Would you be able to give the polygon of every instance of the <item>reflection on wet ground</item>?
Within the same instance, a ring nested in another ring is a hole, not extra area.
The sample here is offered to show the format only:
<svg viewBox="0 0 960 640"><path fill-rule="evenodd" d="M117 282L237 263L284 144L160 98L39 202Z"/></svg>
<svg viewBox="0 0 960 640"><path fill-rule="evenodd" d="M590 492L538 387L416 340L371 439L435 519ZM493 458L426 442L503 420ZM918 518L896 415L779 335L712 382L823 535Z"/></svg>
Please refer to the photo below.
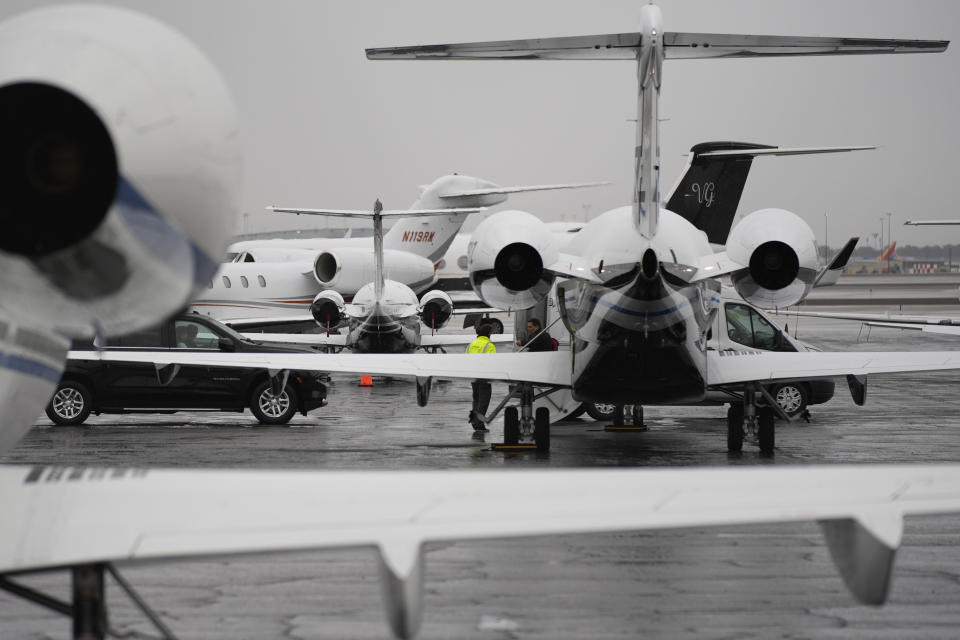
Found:
<svg viewBox="0 0 960 640"><path fill-rule="evenodd" d="M857 606L843 587L814 524L672 531L641 534L575 536L435 545L427 557L427 608L422 638L849 637L955 637L960 624L960 516L908 520L889 605L881 609ZM499 423L479 442L466 421L470 403L469 384L436 384L428 407L417 408L413 383L385 380L368 389L349 377L336 377L330 389L330 405L283 427L259 427L249 413L98 416L82 427L54 427L43 417L20 446L1 460L6 463L373 469L541 468L699 465L790 465L883 462L956 462L960 460L959 373L871 377L867 407L855 407L841 380L834 400L811 409L812 422L778 426L776 456L765 459L751 446L735 457L725 451L725 407L647 407L645 433L608 433L590 419L577 419L554 426L550 455L506 455L489 451L489 443L502 437ZM131 567L126 574L183 638L385 638L373 553L355 550ZM798 336L830 350L960 349L960 339L873 328L869 342L857 342L858 324L802 319ZM67 621L0 593L0 638L69 638ZM147 630L130 603L115 588L109 593L115 625ZM25 581L66 595L66 577L54 573ZM523 486L504 500L523 500ZM744 486L741 499L750 500L751 487Z"/></svg>

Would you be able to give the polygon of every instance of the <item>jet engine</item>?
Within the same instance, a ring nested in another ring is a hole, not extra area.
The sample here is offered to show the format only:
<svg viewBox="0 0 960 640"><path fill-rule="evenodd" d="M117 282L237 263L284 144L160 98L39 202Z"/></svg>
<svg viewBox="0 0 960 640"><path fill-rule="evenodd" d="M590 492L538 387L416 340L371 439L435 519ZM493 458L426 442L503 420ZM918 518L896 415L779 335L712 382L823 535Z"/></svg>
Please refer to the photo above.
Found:
<svg viewBox="0 0 960 640"><path fill-rule="evenodd" d="M1 312L20 321L76 336L121 333L149 326L185 304L213 276L233 224L240 174L240 152L237 114L224 83L205 56L179 33L149 17L125 9L93 6L40 8L0 23L0 175L2 179L0 257Z"/></svg>
<svg viewBox="0 0 960 640"><path fill-rule="evenodd" d="M344 298L337 292L332 290L328 290L319 293L314 299L310 308L311 313L317 323L322 327L327 329L336 327L340 324L344 317Z"/></svg>
<svg viewBox="0 0 960 640"><path fill-rule="evenodd" d="M317 282L326 288L335 289L343 294L353 295L363 286L374 281L376 272L373 250L357 248L342 248L320 252L315 258L313 271ZM424 289L436 281L434 264L426 258L404 251L384 250L384 265L385 277L404 284L416 291Z"/></svg>
<svg viewBox="0 0 960 640"><path fill-rule="evenodd" d="M726 250L729 258L749 267L732 274L731 278L736 291L747 301L760 307L779 308L795 304L804 298L813 286L818 270L818 260L814 234L807 223L791 212L780 209L763 209L751 213L735 226L727 239Z"/></svg>
<svg viewBox="0 0 960 640"><path fill-rule="evenodd" d="M435 329L441 328L447 324L451 317L453 312L453 303L449 295L442 291L436 290L425 293L420 300L420 310L419 314L422 322L425 326Z"/></svg>
<svg viewBox="0 0 960 640"><path fill-rule="evenodd" d="M535 216L522 211L502 211L490 216L479 225L473 234L467 251L469 276L474 291L489 305L505 310L528 309L548 296L554 277L546 268L557 260L558 254L553 235L545 224Z"/></svg>

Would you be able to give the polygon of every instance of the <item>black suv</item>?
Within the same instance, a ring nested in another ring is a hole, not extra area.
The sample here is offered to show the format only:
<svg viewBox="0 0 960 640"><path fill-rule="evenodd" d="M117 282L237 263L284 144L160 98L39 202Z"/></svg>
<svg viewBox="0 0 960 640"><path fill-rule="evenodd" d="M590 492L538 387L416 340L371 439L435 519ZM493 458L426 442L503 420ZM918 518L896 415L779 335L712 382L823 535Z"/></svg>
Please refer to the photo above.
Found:
<svg viewBox="0 0 960 640"><path fill-rule="evenodd" d="M131 363L68 359L64 374L46 410L47 417L59 425L81 424L90 414L144 412L170 413L181 410L214 410L242 412L247 406L262 424L284 424L298 411L304 414L326 404L325 375L310 371L290 371L283 389L279 389L282 379L272 379L264 369L171 365L160 368L151 363ZM239 352L313 352L309 347L268 345L249 340L230 328L206 316L189 313L176 316L155 327L107 341L106 350L234 351ZM94 349L93 343L74 343L74 349Z"/></svg>

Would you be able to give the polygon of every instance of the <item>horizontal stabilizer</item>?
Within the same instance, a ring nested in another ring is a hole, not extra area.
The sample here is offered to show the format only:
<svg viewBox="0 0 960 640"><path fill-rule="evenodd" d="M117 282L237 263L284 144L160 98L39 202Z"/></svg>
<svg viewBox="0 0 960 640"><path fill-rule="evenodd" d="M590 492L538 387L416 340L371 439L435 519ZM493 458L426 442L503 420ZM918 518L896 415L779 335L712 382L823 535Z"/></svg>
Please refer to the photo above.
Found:
<svg viewBox="0 0 960 640"><path fill-rule="evenodd" d="M345 210L277 207L272 205L264 208L267 210L279 213L286 213L351 218L373 218L375 214L370 210ZM484 210L481 208L449 208L451 209L393 210L383 210L378 213L382 217L421 217L442 216L475 213Z"/></svg>
<svg viewBox="0 0 960 640"><path fill-rule="evenodd" d="M697 154L701 157L768 156L780 156L834 153L867 150L876 150L875 146L843 146L839 147L816 147L794 148L763 147L736 149L720 149L713 151L707 151Z"/></svg>
<svg viewBox="0 0 960 640"><path fill-rule="evenodd" d="M466 190L457 192L447 192L439 194L441 199L503 194L507 194L538 191L568 189L584 188L610 185L612 182L589 182L587 183L577 183L546 185L539 185L487 188Z"/></svg>
<svg viewBox="0 0 960 640"><path fill-rule="evenodd" d="M960 225L960 220L954 219L949 220L930 220L910 221L906 221L903 225L912 226L947 226Z"/></svg>
<svg viewBox="0 0 960 640"><path fill-rule="evenodd" d="M940 40L878 39L821 37L767 36L744 34L705 34L667 31L664 35L664 54L667 59L674 58L691 59L695 58L772 57L811 55L841 55L943 52L950 41ZM451 59L532 59L577 60L596 59L636 61L641 42L641 32L533 39L407 46L366 49L368 59L418 59L422 60Z"/></svg>

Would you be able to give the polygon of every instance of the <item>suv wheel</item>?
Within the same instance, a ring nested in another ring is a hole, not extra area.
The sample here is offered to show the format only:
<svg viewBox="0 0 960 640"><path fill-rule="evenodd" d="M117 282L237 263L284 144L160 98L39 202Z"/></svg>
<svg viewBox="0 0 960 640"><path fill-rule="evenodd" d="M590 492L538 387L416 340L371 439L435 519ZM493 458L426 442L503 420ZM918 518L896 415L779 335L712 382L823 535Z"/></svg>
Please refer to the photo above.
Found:
<svg viewBox="0 0 960 640"><path fill-rule="evenodd" d="M267 380L256 387L251 395L250 404L251 411L261 424L275 425L288 423L297 410L297 398L295 390L288 383L279 394L274 394L271 383Z"/></svg>
<svg viewBox="0 0 960 640"><path fill-rule="evenodd" d="M91 412L91 396L86 386L78 382L72 381L61 381L46 408L45 412L51 421L59 425L77 425L83 423Z"/></svg>
<svg viewBox="0 0 960 640"><path fill-rule="evenodd" d="M616 412L617 405L613 403L589 403L585 403L587 414L595 420L600 421L611 420Z"/></svg>
<svg viewBox="0 0 960 640"><path fill-rule="evenodd" d="M773 388L771 394L774 398L782 410L789 416L793 416L801 412L806 409L808 402L807 393L803 384L790 382L778 385Z"/></svg>

